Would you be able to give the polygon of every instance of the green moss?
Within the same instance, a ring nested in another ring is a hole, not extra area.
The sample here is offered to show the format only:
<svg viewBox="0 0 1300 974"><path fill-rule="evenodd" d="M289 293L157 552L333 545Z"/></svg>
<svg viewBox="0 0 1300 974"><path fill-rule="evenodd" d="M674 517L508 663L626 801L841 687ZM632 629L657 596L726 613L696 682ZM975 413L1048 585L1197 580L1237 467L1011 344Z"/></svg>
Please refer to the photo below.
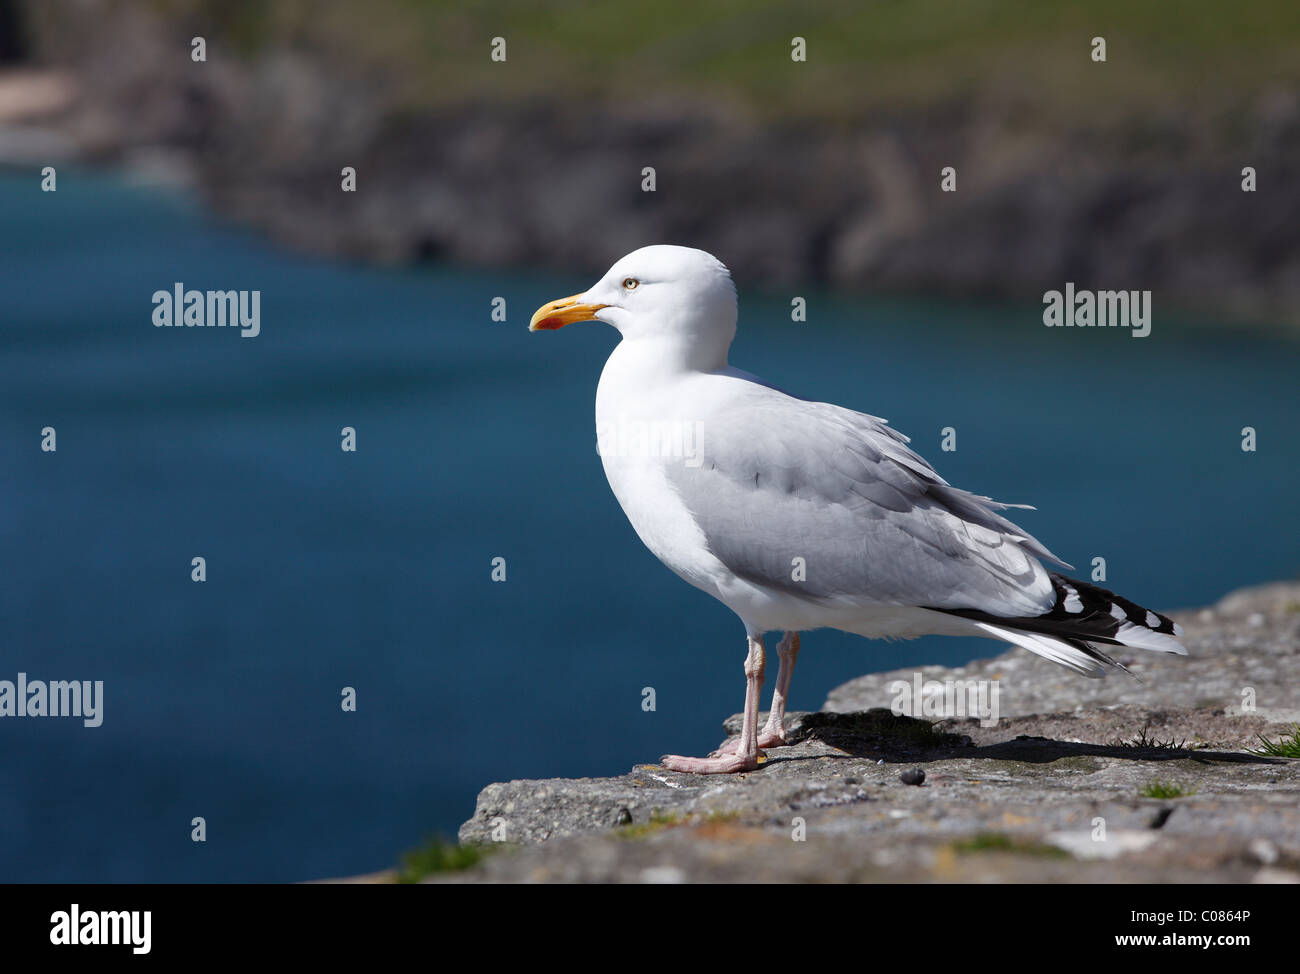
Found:
<svg viewBox="0 0 1300 974"><path fill-rule="evenodd" d="M635 823L617 828L614 834L620 838L640 839L667 829L684 826L708 825L730 823L739 819L739 812L714 810L702 815L698 814L685 815L665 812L655 809L646 823Z"/></svg>
<svg viewBox="0 0 1300 974"><path fill-rule="evenodd" d="M1300 758L1300 724L1296 724L1290 736L1284 736L1275 741L1269 741L1261 735L1257 735L1263 746L1259 748L1248 749L1251 753L1262 756L1290 758Z"/></svg>
<svg viewBox="0 0 1300 974"><path fill-rule="evenodd" d="M1190 796L1196 793L1195 789L1186 790L1180 785L1172 781L1151 780L1138 793L1143 797L1158 799L1171 799Z"/></svg>
<svg viewBox="0 0 1300 974"><path fill-rule="evenodd" d="M416 883L429 875L460 871L473 867L500 847L475 844L461 844L438 837L432 837L420 846L403 853L396 878L397 883Z"/></svg>
<svg viewBox="0 0 1300 974"><path fill-rule="evenodd" d="M1018 838L1002 833L985 832L976 834L968 838L952 842L951 847L955 852L963 854L1001 852L1052 858L1070 858L1070 854L1064 850L1054 846L1034 840Z"/></svg>
<svg viewBox="0 0 1300 974"><path fill-rule="evenodd" d="M620 827L614 831L618 837L629 839L639 839L663 830L680 825L686 820L680 813L668 813L653 809L648 821L644 823L635 823Z"/></svg>

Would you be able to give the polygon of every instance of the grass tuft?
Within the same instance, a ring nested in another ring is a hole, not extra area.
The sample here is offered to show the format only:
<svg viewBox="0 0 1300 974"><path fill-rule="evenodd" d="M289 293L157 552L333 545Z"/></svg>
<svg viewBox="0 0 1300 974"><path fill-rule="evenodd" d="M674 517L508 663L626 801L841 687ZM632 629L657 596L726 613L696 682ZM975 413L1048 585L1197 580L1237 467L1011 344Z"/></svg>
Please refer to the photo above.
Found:
<svg viewBox="0 0 1300 974"><path fill-rule="evenodd" d="M1251 753L1261 756L1292 758L1300 758L1300 724L1296 724L1290 736L1284 736L1275 741L1269 741L1261 735L1257 735L1263 746L1259 748L1251 748L1247 750Z"/></svg>
<svg viewBox="0 0 1300 974"><path fill-rule="evenodd" d="M1139 734L1127 740L1117 739L1111 742L1111 746L1136 749L1167 750L1185 750L1189 751L1205 749L1211 746L1209 742L1173 738L1163 739L1147 735L1151 725L1147 724Z"/></svg>
<svg viewBox="0 0 1300 974"><path fill-rule="evenodd" d="M1151 780L1138 793L1143 797L1158 799L1171 799L1189 796L1195 794L1195 790L1186 790L1180 785L1172 781Z"/></svg>

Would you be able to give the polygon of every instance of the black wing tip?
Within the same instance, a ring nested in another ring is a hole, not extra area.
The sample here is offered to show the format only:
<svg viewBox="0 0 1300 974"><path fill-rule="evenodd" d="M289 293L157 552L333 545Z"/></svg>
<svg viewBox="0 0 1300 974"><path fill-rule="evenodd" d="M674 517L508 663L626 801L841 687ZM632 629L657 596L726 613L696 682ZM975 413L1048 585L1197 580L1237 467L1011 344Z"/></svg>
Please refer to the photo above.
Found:
<svg viewBox="0 0 1300 974"><path fill-rule="evenodd" d="M1111 591L1091 583L1050 572L1048 574L1057 595L1057 600L1050 615L1055 615L1057 608L1063 608L1071 589L1082 603L1086 612L1090 608L1095 612L1103 612L1113 620L1112 636L1122 623L1112 612L1111 607L1116 606L1123 612L1128 622L1145 629L1175 638L1182 635L1182 628L1168 616L1149 609ZM1065 612L1067 616L1081 614Z"/></svg>
<svg viewBox="0 0 1300 974"><path fill-rule="evenodd" d="M1056 598L1051 609L1037 616L1017 617L996 616L978 609L942 609L936 610L978 621L1057 637L1092 657L1127 672L1126 668L1088 644L1127 645L1120 633L1122 626L1129 625L1176 639L1182 635L1182 628L1167 616L1154 612L1097 585L1050 572L1048 576ZM1115 607L1123 614L1122 620L1115 612Z"/></svg>

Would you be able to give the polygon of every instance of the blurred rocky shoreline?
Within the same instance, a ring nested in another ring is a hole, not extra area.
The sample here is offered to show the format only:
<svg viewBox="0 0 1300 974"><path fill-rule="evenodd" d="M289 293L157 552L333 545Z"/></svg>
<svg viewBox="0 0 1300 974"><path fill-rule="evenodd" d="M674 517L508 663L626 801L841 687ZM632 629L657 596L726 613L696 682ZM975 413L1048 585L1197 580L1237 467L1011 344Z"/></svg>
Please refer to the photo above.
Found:
<svg viewBox="0 0 1300 974"><path fill-rule="evenodd" d="M414 111L396 106L391 79L350 73L347 64L306 50L267 48L237 54L213 41L202 64L189 60L189 25L150 15L147 7L89 5L93 29L45 45L35 73L0 75L0 161L29 166L64 159L130 167L151 179L194 186L216 212L303 251L378 262L437 260L595 272L619 255L649 242L678 242L720 254L742 283L778 288L798 284L878 292L939 294L1034 303L1066 282L1104 289L1151 289L1160 311L1178 308L1265 322L1300 321L1300 92L1285 87L1254 96L1230 117L1147 116L1098 128L1086 119L1048 131L1023 123L1012 102L972 96L925 112L878 113L852 125L759 119L730 105L649 95L634 104L574 103L547 97L543 84L523 102L470 101ZM1258 191L1241 191L1244 166L1257 171ZM356 192L341 191L343 167L356 170ZM941 191L941 170L954 167L956 192ZM644 167L655 168L655 192L642 191Z"/></svg>

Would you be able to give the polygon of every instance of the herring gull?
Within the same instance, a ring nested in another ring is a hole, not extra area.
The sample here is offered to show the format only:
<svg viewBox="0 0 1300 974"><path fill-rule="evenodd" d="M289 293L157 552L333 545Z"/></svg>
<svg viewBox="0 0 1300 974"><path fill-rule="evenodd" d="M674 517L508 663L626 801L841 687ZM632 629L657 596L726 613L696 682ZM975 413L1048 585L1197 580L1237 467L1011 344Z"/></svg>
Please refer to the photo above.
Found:
<svg viewBox="0 0 1300 974"><path fill-rule="evenodd" d="M912 637L930 634L985 636L1012 643L1091 678L1119 665L1105 650L1116 645L1185 655L1174 621L1103 589L1047 570L1043 560L1070 567L998 512L1012 506L950 486L885 420L827 403L795 397L727 363L738 317L735 287L725 266L709 253L684 247L657 244L622 257L589 291L545 304L531 319L530 330L553 330L578 321L603 321L622 334L602 371L596 395L598 445L608 482L641 541L674 573L726 604L742 621L747 637L745 705L740 739L705 759L665 755L662 766L681 772L724 773L754 770L767 758L763 749L786 744L783 720L801 632L826 626L867 637ZM759 698L764 676L763 635L780 631L778 673L767 724L758 729Z"/></svg>

